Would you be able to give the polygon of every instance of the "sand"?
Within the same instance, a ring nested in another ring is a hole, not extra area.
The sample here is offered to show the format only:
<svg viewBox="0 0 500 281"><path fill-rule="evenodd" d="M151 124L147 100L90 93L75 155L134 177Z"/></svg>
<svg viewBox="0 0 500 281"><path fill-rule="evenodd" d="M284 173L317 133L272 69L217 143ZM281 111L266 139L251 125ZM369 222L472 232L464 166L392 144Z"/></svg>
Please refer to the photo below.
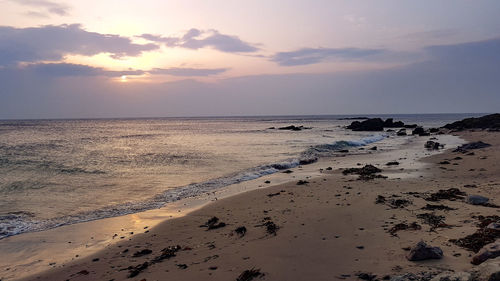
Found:
<svg viewBox="0 0 500 281"><path fill-rule="evenodd" d="M120 242L115 243L96 253L68 263L58 264L48 271L28 277L24 280L236 280L244 270L257 269L263 274L253 280L332 280L339 279L356 280L359 273L375 274L379 277L400 275L409 272L434 272L447 270L464 271L475 267L470 263L472 252L453 244L449 240L463 237L477 230L475 215L498 215L498 208L469 205L464 200L429 202L423 198L440 189L457 188L467 193L486 196L499 205L500 169L497 162L500 158L500 140L498 133L476 132L459 133L462 138L471 141L481 140L493 145L487 148L474 150L474 156L450 151L427 157L418 166L410 161L405 165L405 159L393 159L394 155L379 158L377 165L383 169L381 175L390 174L390 178L361 181L354 175L343 175L338 163L319 163L325 170L314 177L299 171L286 175L292 181L246 192L213 202L184 216L168 220ZM444 251L444 259L415 262L406 260L407 250L421 240ZM418 214L432 212L420 209L429 203L446 205L456 210L438 210L433 213L445 216L445 224L435 229L418 218ZM412 203L400 208L375 202L379 195L392 199L406 199ZM393 235L389 231L396 223L413 223L420 224L421 230L402 230ZM210 230L201 226L215 216L226 226ZM164 248L180 246L175 256L159 260ZM350 167L358 167L355 161L370 161L366 156L351 157ZM131 266L138 268L146 264L136 277L129 278ZM399 160L403 164L389 167L381 163L386 160ZM275 233L269 233L266 225L271 221L278 227ZM247 230L244 236L239 236L234 230L243 225ZM429 137L421 137L417 144L421 144ZM298 180L307 180L306 184L297 185ZM446 160L451 164L437 164ZM328 166L334 167L331 171L326 170Z"/></svg>

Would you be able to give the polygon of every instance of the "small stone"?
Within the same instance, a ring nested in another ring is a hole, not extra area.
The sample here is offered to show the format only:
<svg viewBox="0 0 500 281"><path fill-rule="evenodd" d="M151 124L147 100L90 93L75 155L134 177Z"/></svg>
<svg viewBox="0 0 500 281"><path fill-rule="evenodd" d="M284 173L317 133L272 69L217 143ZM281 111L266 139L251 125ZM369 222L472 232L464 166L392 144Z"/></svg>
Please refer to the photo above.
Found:
<svg viewBox="0 0 500 281"><path fill-rule="evenodd" d="M415 245L415 246L411 248L410 252L407 256L408 261L417 261L431 259L441 259L443 256L443 251L438 247L434 247L427 245L425 242L421 241L420 242Z"/></svg>

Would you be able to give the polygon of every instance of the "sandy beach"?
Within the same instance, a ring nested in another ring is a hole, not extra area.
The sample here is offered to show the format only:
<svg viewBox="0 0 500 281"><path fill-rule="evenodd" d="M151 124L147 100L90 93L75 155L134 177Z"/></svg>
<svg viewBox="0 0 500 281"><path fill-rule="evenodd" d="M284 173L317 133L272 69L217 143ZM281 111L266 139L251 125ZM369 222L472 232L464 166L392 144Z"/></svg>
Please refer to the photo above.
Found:
<svg viewBox="0 0 500 281"><path fill-rule="evenodd" d="M468 141L483 141L493 146L473 150L473 155L453 151L448 146L446 152L426 157L417 169L402 168L398 165L388 166L382 163L395 155L378 159L379 163L370 163L370 156L352 156L352 167L341 167L336 163L325 163L321 174L314 177L294 172L287 175L292 181L247 192L218 200L184 216L168 220L96 253L68 263L54 265L49 271L24 278L23 280L235 280L251 280L251 276L258 280L324 280L369 278L388 279L408 273L435 275L440 272L473 270L475 266L470 263L474 252L452 243L449 239L459 239L477 231L478 216L498 215L497 201L500 176L498 163L500 143L497 132L459 132L460 137ZM442 259L419 261L407 261L408 250L421 240L432 246L440 247L444 254ZM472 205L465 202L465 196L429 201L433 192L455 188L469 195L481 195L491 199L488 206ZM381 175L393 173L391 177L368 180L358 180L356 175L344 175L341 168L360 167L366 164L373 164L382 170ZM424 210L427 204L439 205L442 210ZM419 146L430 138L421 136L418 141ZM404 157L392 160L404 165ZM438 222L429 219L430 214L438 216ZM213 216L219 219L206 224ZM404 223L410 229L401 229Z"/></svg>

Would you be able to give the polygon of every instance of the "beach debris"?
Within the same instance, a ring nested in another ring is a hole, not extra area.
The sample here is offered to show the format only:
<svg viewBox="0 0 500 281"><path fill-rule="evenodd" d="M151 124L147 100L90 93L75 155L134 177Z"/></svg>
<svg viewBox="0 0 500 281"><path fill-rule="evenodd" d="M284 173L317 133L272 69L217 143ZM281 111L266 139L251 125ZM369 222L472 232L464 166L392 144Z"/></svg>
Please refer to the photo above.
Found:
<svg viewBox="0 0 500 281"><path fill-rule="evenodd" d="M342 172L344 175L353 174L358 174L359 176L358 180L370 180L376 178L388 178L386 177L381 175L377 175L378 172L379 174L382 170L370 164L368 164L361 168L348 168L343 170Z"/></svg>
<svg viewBox="0 0 500 281"><path fill-rule="evenodd" d="M177 245L175 246L170 246L166 248L162 249L161 254L153 259L152 262L153 263L157 263L161 262L166 259L170 259L171 257L175 257L177 252L180 250L181 250L181 246Z"/></svg>
<svg viewBox="0 0 500 281"><path fill-rule="evenodd" d="M175 264L179 267L178 268L183 270L188 268L189 267L185 264Z"/></svg>
<svg viewBox="0 0 500 281"><path fill-rule="evenodd" d="M485 205L488 203L489 199L489 198L479 195L469 195L467 198L466 202L472 205Z"/></svg>
<svg viewBox="0 0 500 281"><path fill-rule="evenodd" d="M369 281L376 280L377 275L375 275L371 273L366 273L362 272L357 274L357 277L362 280L367 280Z"/></svg>
<svg viewBox="0 0 500 281"><path fill-rule="evenodd" d="M446 211L455 210L457 209L453 208L441 204L439 205L425 204L427 205L423 207L420 209L433 211L436 210L442 210Z"/></svg>
<svg viewBox="0 0 500 281"><path fill-rule="evenodd" d="M275 192L277 193L273 193L267 194L268 197L272 197L277 196L281 194L281 192Z"/></svg>
<svg viewBox="0 0 500 281"><path fill-rule="evenodd" d="M89 271L87 270L82 270L78 272L75 274L82 275L88 275L89 273Z"/></svg>
<svg viewBox="0 0 500 281"><path fill-rule="evenodd" d="M431 226L431 228L430 230L432 231L439 227L451 227L444 222L445 217L443 216L436 215L433 213L424 213L422 214L418 214L417 217L418 218L420 219L425 223Z"/></svg>
<svg viewBox="0 0 500 281"><path fill-rule="evenodd" d="M92 259L92 262L96 262L100 260L99 258L96 258Z"/></svg>
<svg viewBox="0 0 500 281"><path fill-rule="evenodd" d="M474 149L478 149L485 148L491 146L490 144L482 142L483 141L477 141L479 142L474 142L462 145L458 147L454 150L452 151L455 152L468 153L468 150Z"/></svg>
<svg viewBox="0 0 500 281"><path fill-rule="evenodd" d="M270 184L272 182L268 180L267 180L263 183Z"/></svg>
<svg viewBox="0 0 500 281"><path fill-rule="evenodd" d="M420 230L421 228L421 226L415 222L410 223L412 224L400 223L399 223L393 226L388 232L389 233L394 236L397 236L396 232L403 230Z"/></svg>
<svg viewBox="0 0 500 281"><path fill-rule="evenodd" d="M381 195L378 195L375 201L376 204L384 204L386 201L386 197Z"/></svg>
<svg viewBox="0 0 500 281"><path fill-rule="evenodd" d="M264 276L264 274L260 272L260 269L251 268L253 269L246 270L241 273L236 280L237 281L249 281L254 279L255 278Z"/></svg>
<svg viewBox="0 0 500 281"><path fill-rule="evenodd" d="M473 256L471 263L475 265L476 265L480 264L489 259L493 259L499 256L500 256L500 241L498 240L494 242L486 245L481 248L475 256Z"/></svg>
<svg viewBox="0 0 500 281"><path fill-rule="evenodd" d="M420 241L414 246L410 249L410 253L406 256L409 261L418 261L432 259L441 259L443 256L443 252L440 247L435 247L427 245L424 241Z"/></svg>
<svg viewBox="0 0 500 281"><path fill-rule="evenodd" d="M426 198L425 199L425 200L430 201L438 201L446 199L447 200L453 201L457 199L463 199L466 194L466 193L461 191L457 188L451 188L444 190L440 190L434 193L430 194L430 196Z"/></svg>
<svg viewBox="0 0 500 281"><path fill-rule="evenodd" d="M459 239L454 239L448 240L451 242L461 247L476 253L483 247L488 244L495 242L500 236L500 230L487 227L494 223L499 222L500 218L499 216L480 216L476 217L479 221L478 226L478 230L474 233Z"/></svg>
<svg viewBox="0 0 500 281"><path fill-rule="evenodd" d="M477 185L473 184L467 184L463 186L466 188L477 188Z"/></svg>
<svg viewBox="0 0 500 281"><path fill-rule="evenodd" d="M310 183L308 181L304 180L299 180L297 183L297 185L304 185Z"/></svg>
<svg viewBox="0 0 500 281"><path fill-rule="evenodd" d="M144 250L138 251L132 255L134 256L132 257L139 257L153 253L152 252L152 250L148 249L142 249Z"/></svg>
<svg viewBox="0 0 500 281"><path fill-rule="evenodd" d="M378 149L377 146L374 146L369 149L369 150L376 151Z"/></svg>
<svg viewBox="0 0 500 281"><path fill-rule="evenodd" d="M211 266L207 269L212 270L216 270L219 268L216 266Z"/></svg>
<svg viewBox="0 0 500 281"><path fill-rule="evenodd" d="M376 204L385 204L394 209L401 208L403 208L407 206L412 204L412 201L407 199L388 199L385 197L381 195L378 195L375 201ZM399 197L400 196L394 195L391 196L395 197Z"/></svg>
<svg viewBox="0 0 500 281"><path fill-rule="evenodd" d="M330 171L334 169L332 167L328 167L324 170Z"/></svg>
<svg viewBox="0 0 500 281"><path fill-rule="evenodd" d="M128 278L132 278L138 275L143 271L148 268L150 264L148 262L144 262L144 263L138 265L134 267L130 266L129 266L128 270L129 270Z"/></svg>
<svg viewBox="0 0 500 281"><path fill-rule="evenodd" d="M200 227L207 227L207 231L208 230L216 229L227 226L225 225L227 224L223 222L219 222L219 218L215 217L210 218L204 225L200 225Z"/></svg>
<svg viewBox="0 0 500 281"><path fill-rule="evenodd" d="M239 235L240 238L244 236L246 234L247 230L248 229L244 226L241 226L237 228L233 231L238 235Z"/></svg>
<svg viewBox="0 0 500 281"><path fill-rule="evenodd" d="M437 164L446 165L450 164L450 162L445 160L446 161L442 161Z"/></svg>
<svg viewBox="0 0 500 281"><path fill-rule="evenodd" d="M264 223L255 226L258 227L266 227L266 231L267 233L275 236L277 235L277 231L279 228L271 219L270 217L266 217L262 220L263 222Z"/></svg>
<svg viewBox="0 0 500 281"><path fill-rule="evenodd" d="M433 150L437 150L444 147L444 145L439 143L440 142L437 142L429 140L430 141L427 141L424 145L425 148L428 149Z"/></svg>
<svg viewBox="0 0 500 281"><path fill-rule="evenodd" d="M282 172L283 173L289 174L294 172L293 171L288 169Z"/></svg>
<svg viewBox="0 0 500 281"><path fill-rule="evenodd" d="M388 166L390 166L399 165L400 163L396 161L391 161L385 164Z"/></svg>

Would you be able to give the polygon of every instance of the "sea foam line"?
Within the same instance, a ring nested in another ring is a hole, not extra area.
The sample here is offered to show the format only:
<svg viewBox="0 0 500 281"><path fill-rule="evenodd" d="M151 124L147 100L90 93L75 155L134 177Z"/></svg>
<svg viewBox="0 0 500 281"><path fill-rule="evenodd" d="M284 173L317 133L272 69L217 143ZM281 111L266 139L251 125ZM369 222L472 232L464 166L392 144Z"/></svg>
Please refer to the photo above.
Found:
<svg viewBox="0 0 500 281"><path fill-rule="evenodd" d="M337 141L331 144L325 144L313 146L302 153L298 159L290 159L280 162L258 166L229 176L212 179L204 182L191 184L181 187L170 189L147 200L140 202L129 202L102 208L97 210L84 212L66 216L44 220L36 220L33 216L22 213L16 213L0 216L0 239L27 232L41 231L54 228L61 226L130 214L163 207L166 204L186 198L197 196L203 194L231 185L246 181L252 180L284 170L293 168L298 166L315 162L321 157L330 156L335 152L350 147L358 147L367 145L384 139L387 135L375 135L357 140L345 141Z"/></svg>

